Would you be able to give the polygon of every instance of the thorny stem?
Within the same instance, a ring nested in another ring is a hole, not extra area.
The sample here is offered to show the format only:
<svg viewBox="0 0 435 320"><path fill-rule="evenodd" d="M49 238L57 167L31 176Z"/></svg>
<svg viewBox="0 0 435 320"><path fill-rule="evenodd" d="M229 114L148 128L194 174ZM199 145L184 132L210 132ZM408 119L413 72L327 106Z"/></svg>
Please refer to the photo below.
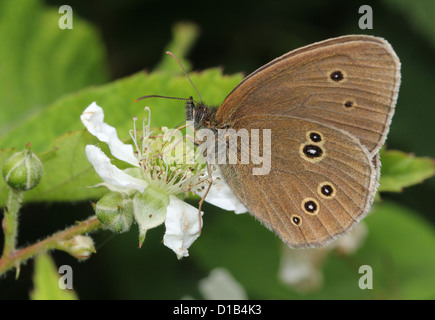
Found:
<svg viewBox="0 0 435 320"><path fill-rule="evenodd" d="M66 229L62 231L58 232L47 238L34 244L24 248L15 250L6 255L4 253L0 261L0 275L1 275L13 267L19 268L20 264L32 257L40 253L53 249L63 249L59 242L71 239L75 236L95 231L99 229L102 225L95 215L90 217L90 218ZM6 216L6 209L5 214Z"/></svg>

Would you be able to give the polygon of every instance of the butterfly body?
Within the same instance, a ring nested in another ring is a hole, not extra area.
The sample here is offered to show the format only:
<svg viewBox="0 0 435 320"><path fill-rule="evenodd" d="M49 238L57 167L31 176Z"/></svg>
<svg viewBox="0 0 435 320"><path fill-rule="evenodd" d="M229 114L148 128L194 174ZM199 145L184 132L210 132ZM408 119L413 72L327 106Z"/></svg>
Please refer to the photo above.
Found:
<svg viewBox="0 0 435 320"><path fill-rule="evenodd" d="M253 215L291 247L301 248L322 246L349 230L367 214L373 201L379 181L379 165L378 152L385 140L394 110L400 83L400 62L390 45L381 38L354 35L336 38L313 44L290 52L274 60L250 74L230 93L219 108L209 108L189 100L186 106L187 119L193 121L196 129L209 128L217 135L219 129L250 132L270 132L270 146L266 146L267 139L262 135L258 140L260 153L270 152L270 170L264 174L252 174L256 165L254 157L250 163L241 163L241 155L249 153L253 146L237 146L237 161L233 163L218 163L224 178L237 196Z"/></svg>

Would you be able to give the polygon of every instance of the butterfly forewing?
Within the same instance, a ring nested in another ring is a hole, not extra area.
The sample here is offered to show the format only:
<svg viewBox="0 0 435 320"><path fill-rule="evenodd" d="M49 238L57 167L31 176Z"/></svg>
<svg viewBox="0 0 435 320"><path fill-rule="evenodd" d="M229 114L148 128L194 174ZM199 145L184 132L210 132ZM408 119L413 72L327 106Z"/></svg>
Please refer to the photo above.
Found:
<svg viewBox="0 0 435 320"><path fill-rule="evenodd" d="M321 42L296 50L276 59L249 75L225 100L216 115L216 120L230 126L239 118L248 115L288 115L316 121L346 131L359 139L372 155L376 154L385 139L393 113L400 83L400 62L389 44L383 39L367 36L346 36Z"/></svg>

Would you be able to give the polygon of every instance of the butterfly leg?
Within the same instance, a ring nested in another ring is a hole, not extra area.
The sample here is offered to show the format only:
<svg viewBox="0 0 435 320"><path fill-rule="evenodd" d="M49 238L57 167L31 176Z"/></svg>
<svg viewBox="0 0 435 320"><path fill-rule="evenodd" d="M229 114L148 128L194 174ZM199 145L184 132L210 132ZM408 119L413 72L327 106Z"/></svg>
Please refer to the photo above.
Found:
<svg viewBox="0 0 435 320"><path fill-rule="evenodd" d="M202 205L213 183L212 172L210 164L207 161L207 166L208 176L207 180L209 183L209 184L206 190L199 203L199 208L198 215L199 225L200 233L202 229L201 216L201 211Z"/></svg>

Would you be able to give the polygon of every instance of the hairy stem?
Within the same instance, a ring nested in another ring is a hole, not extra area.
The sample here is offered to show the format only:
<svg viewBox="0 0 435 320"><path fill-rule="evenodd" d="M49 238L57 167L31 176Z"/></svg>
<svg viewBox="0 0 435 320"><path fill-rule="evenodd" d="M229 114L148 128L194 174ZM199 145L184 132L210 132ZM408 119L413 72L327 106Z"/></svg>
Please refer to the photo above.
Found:
<svg viewBox="0 0 435 320"><path fill-rule="evenodd" d="M4 233L4 245L2 258L11 255L15 251L16 243L18 232L18 219L23 193L22 191L19 191L9 187L9 191L5 209L4 210L4 216L2 224L3 229Z"/></svg>
<svg viewBox="0 0 435 320"><path fill-rule="evenodd" d="M98 230L101 226L101 222L94 215L86 220L78 223L62 231L58 232L47 238L34 244L24 248L15 250L7 255L4 254L0 260L0 275L1 275L13 267L19 268L20 264L32 257L40 253L53 249L60 248L60 242L73 238L74 236L84 234Z"/></svg>

